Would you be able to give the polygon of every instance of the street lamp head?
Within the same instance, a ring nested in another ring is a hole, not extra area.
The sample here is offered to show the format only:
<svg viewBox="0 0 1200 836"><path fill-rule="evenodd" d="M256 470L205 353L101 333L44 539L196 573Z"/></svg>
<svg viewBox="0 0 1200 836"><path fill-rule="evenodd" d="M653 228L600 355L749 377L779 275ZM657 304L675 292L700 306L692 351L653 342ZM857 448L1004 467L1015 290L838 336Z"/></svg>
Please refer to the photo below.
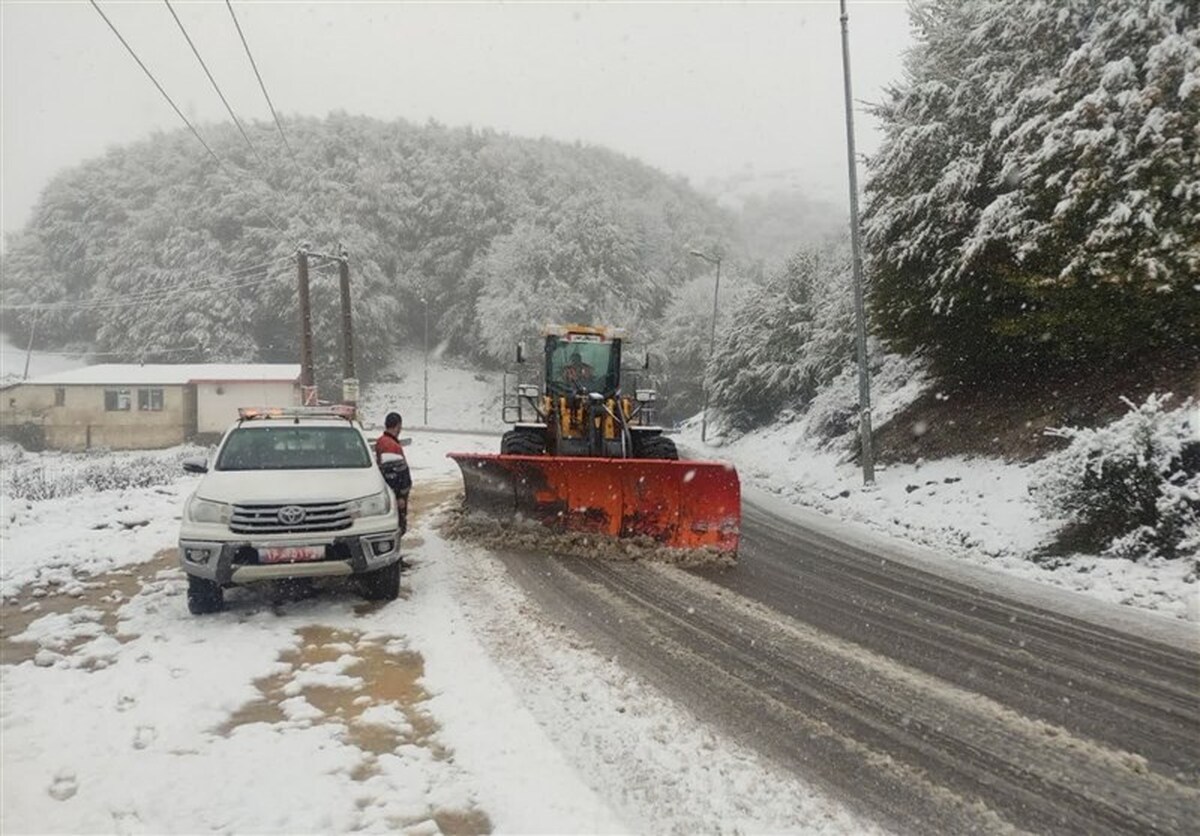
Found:
<svg viewBox="0 0 1200 836"><path fill-rule="evenodd" d="M688 254L702 259L711 264L718 265L721 261L720 255L712 256L697 250L690 250Z"/></svg>

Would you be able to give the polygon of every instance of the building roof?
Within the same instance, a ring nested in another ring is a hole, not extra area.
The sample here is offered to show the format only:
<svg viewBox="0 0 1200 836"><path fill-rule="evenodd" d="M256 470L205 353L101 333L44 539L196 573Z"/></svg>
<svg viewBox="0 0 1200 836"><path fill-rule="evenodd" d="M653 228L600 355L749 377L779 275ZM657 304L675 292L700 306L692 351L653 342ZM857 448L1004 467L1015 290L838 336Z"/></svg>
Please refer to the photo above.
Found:
<svg viewBox="0 0 1200 836"><path fill-rule="evenodd" d="M280 382L295 383L300 377L300 364L99 364L16 382L28 385L178 385L200 382Z"/></svg>

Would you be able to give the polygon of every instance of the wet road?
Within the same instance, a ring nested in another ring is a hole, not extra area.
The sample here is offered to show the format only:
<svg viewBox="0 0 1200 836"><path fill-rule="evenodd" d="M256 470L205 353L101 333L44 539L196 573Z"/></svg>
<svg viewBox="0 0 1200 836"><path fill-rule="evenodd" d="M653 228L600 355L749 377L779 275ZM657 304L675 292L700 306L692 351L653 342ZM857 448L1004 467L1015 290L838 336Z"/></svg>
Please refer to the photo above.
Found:
<svg viewBox="0 0 1200 836"><path fill-rule="evenodd" d="M851 545L761 505L745 504L740 564L734 569L687 572L660 565L502 554L509 571L534 597L603 653L614 655L706 719L885 826L904 832L1194 832L1200 805L1200 661L1195 642L1157 642L1063 615L915 567L862 544Z"/></svg>

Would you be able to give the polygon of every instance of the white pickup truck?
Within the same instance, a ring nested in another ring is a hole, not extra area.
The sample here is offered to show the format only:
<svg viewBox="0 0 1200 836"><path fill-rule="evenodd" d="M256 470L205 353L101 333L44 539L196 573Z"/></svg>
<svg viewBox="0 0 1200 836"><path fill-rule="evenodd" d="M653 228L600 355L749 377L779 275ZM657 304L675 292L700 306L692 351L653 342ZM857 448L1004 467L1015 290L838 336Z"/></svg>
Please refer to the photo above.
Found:
<svg viewBox="0 0 1200 836"><path fill-rule="evenodd" d="M211 458L186 459L185 471L205 474L184 506L179 539L179 562L188 577L188 608L194 615L213 612L223 608L225 587L268 580L359 575L365 597L372 600L394 600L399 592L401 562L399 520L393 495L384 480L367 439L349 407L239 409L239 420L227 430Z"/></svg>

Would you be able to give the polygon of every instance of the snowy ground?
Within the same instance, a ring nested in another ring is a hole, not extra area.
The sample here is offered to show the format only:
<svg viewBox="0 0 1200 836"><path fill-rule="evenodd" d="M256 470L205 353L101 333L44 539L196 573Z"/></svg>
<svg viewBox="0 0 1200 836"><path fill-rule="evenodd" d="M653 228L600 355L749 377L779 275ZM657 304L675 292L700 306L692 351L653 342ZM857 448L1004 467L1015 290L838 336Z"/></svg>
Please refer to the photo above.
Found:
<svg viewBox="0 0 1200 836"><path fill-rule="evenodd" d="M838 805L718 734L542 617L487 556L442 539L430 523L458 489L447 449L493 449L495 438L414 432L409 454L418 488L408 545L413 562L401 601L367 605L345 586L281 603L245 591L230 592L228 611L198 620L186 612L184 578L165 551L173 546L180 505L196 476L154 487L104 491L33 502L4 497L0 530L0 587L4 595L0 830L7 832L191 832L499 831L508 832L767 832L858 833L870 830Z"/></svg>
<svg viewBox="0 0 1200 836"><path fill-rule="evenodd" d="M495 450L496 437L423 432L422 357L405 355L392 382L366 394L367 417L398 407L406 414L417 493L408 547L414 561L400 602L367 605L346 586L280 603L249 592L231 592L227 612L200 620L186 614L183 577L171 561L180 505L196 477L168 478L155 487L97 490L33 502L0 495L0 587L5 664L0 689L0 830L6 833L203 831L328 832L348 830L574 832L864 832L867 828L839 805L716 733L540 614L488 556L442 539L430 522L459 486L447 449ZM1180 617L1196 599L1184 562L1152 566L1078 556L1051 570L1024 558L1054 527L1027 500L1028 469L989 460L951 460L879 469L877 488L864 491L857 469L803 443L793 424L720 445L702 445L690 426L679 440L688 448L736 462L744 482L863 528L933 547L949 562L982 566ZM431 375L430 424L456 429L498 428L498 379L438 363ZM80 459L52 454L15 460L9 448L0 459L5 469L37 462L50 475L127 466L133 453ZM184 451L158 453L168 462Z"/></svg>

